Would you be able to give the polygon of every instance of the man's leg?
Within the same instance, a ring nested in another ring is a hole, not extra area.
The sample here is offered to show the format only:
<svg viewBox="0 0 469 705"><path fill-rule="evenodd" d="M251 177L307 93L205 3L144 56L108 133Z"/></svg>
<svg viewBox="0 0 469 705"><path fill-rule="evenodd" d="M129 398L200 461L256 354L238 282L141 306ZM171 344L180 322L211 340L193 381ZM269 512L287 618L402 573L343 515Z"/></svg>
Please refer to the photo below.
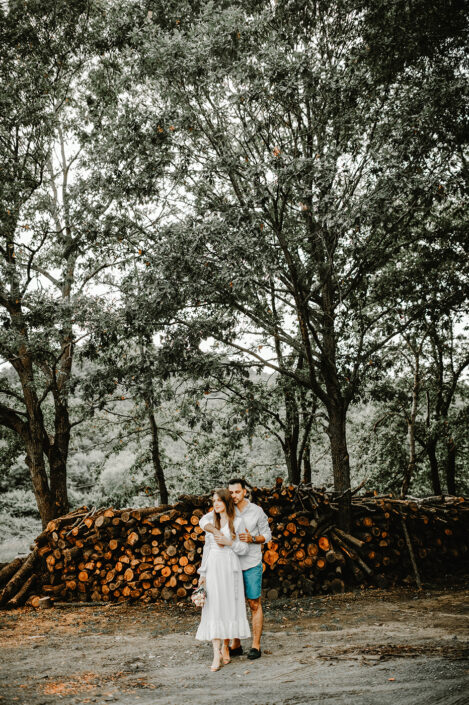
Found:
<svg viewBox="0 0 469 705"><path fill-rule="evenodd" d="M260 650L260 643L263 627L263 611L260 597L256 599L249 599L247 600L251 610L252 616L252 631L253 635L252 648Z"/></svg>

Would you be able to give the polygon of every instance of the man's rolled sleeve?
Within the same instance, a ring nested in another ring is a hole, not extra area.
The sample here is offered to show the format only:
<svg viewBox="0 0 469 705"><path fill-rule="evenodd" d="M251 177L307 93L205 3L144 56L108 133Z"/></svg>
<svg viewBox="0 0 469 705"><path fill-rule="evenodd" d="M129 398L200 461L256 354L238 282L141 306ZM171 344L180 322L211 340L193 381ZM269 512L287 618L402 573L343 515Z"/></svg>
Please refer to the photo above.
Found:
<svg viewBox="0 0 469 705"><path fill-rule="evenodd" d="M260 508L259 516L258 519L259 535L264 536L264 543L268 543L272 538L271 530L269 525L268 518L264 511Z"/></svg>
<svg viewBox="0 0 469 705"><path fill-rule="evenodd" d="M213 512L210 512L201 517L199 521L199 526L204 530L205 530L205 526L213 521Z"/></svg>

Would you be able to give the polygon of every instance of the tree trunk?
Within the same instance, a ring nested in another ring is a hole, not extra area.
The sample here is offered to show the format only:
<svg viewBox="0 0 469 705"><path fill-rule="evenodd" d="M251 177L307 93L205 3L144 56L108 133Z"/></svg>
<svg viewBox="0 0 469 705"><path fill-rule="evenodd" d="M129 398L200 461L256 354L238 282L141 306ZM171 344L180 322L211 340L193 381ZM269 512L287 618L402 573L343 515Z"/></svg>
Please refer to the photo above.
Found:
<svg viewBox="0 0 469 705"><path fill-rule="evenodd" d="M303 483L310 483L312 478L312 471L310 457L310 444L309 439L305 445L303 459Z"/></svg>
<svg viewBox="0 0 469 705"><path fill-rule="evenodd" d="M418 405L420 382L419 351L415 353L415 365L412 395L412 406L410 416L408 420L409 461L407 467L404 472L404 476L401 491L401 498L405 498L409 490L411 481L414 475L416 466L416 450L415 427Z"/></svg>
<svg viewBox="0 0 469 705"><path fill-rule="evenodd" d="M17 373L21 384L27 417L23 434L26 450L26 462L29 468L38 508L44 529L50 520L57 516L56 508L51 491L45 465L45 446L49 444L49 440L45 427L44 420L38 396L33 366L33 360L28 341L28 333L21 306L19 297L15 304L10 306L10 313L13 326L17 334L19 342L16 356L9 360Z"/></svg>
<svg viewBox="0 0 469 705"><path fill-rule="evenodd" d="M59 451L51 456L49 464L50 472L50 488L51 500L55 508L55 514L54 518L68 513L69 508L67 485L66 456L65 459Z"/></svg>
<svg viewBox="0 0 469 705"><path fill-rule="evenodd" d="M298 464L303 463L303 483L310 483L312 478L312 471L310 458L311 450L311 443L310 436L313 420L317 412L317 398L314 394L311 401L312 405L308 401L306 397L306 392L304 388L299 388L299 394L301 409L301 416L303 435L301 446L298 455ZM298 369L303 369L303 357L299 358Z"/></svg>
<svg viewBox="0 0 469 705"><path fill-rule="evenodd" d="M442 493L440 480L439 475L438 463L436 455L436 448L437 442L435 438L431 438L426 447L428 458L429 458L431 478L433 493L435 495L441 495Z"/></svg>
<svg viewBox="0 0 469 705"><path fill-rule="evenodd" d="M341 529L349 533L351 528L351 497L349 457L346 436L346 423L347 405L342 393L337 367L337 338L335 328L335 308L334 301L335 291L329 268L328 267L322 290L323 324L322 337L321 370L326 390L326 397L324 401L328 416L328 426L327 431L330 443L332 465L334 484L334 489L338 496L338 503L339 515L338 522Z"/></svg>
<svg viewBox="0 0 469 705"><path fill-rule="evenodd" d="M29 425L29 436L26 445L27 454L26 461L30 471L37 503L42 522L44 528L50 520L67 513L69 509L66 466L70 436L70 423L66 407L56 407L55 436L50 440L46 430L40 407L28 399ZM45 459L46 455L49 463L49 479L46 470Z"/></svg>
<svg viewBox="0 0 469 705"><path fill-rule="evenodd" d="M449 495L456 495L456 485L455 481L456 469L456 446L453 439L450 437L447 443L447 455L446 472L447 490Z"/></svg>
<svg viewBox="0 0 469 705"><path fill-rule="evenodd" d="M295 392L290 388L284 388L285 419L285 444L284 449L288 471L288 481L294 484L299 484L301 477L300 467L298 463L298 448L300 424L300 420L298 406L295 396Z"/></svg>
<svg viewBox="0 0 469 705"><path fill-rule="evenodd" d="M71 426L68 406L69 388L69 382L72 370L74 351L72 325L70 319L67 323L67 328L62 341L62 349L59 364L59 376L52 374L54 383L52 389L55 410L54 425L54 436L53 443L48 446L48 454L50 473L50 483L52 499L56 508L57 516L68 513L69 507L67 488L67 463L71 432ZM70 295L76 258L72 256L68 262L62 293L64 300L70 300Z"/></svg>
<svg viewBox="0 0 469 705"><path fill-rule="evenodd" d="M50 486L51 500L55 508L55 516L61 516L68 513L69 509L69 505L67 487L67 462L70 438L70 421L67 406L59 400L59 393L54 394L55 400L55 435L52 443L48 444L47 451L50 473Z"/></svg>
<svg viewBox="0 0 469 705"><path fill-rule="evenodd" d="M298 465L297 458L296 447L292 442L292 438L286 438L284 447L283 447L288 474L288 478L289 482L295 484L299 484L301 478L300 475L300 469Z"/></svg>
<svg viewBox="0 0 469 705"><path fill-rule="evenodd" d="M289 482L295 484L299 484L300 480L300 467L298 463L299 420L298 412L296 404L292 403L288 394L285 394L286 412L286 424L283 448L287 465Z"/></svg>
<svg viewBox="0 0 469 705"><path fill-rule="evenodd" d="M68 512L69 508L66 479L66 466L70 436L70 424L67 405L68 388L73 358L73 337L72 315L69 307L77 255L75 248L70 249L73 239L69 218L67 177L70 164L66 164L64 142L58 125L61 142L63 176L62 191L62 205L58 202L57 191L54 185L55 219L58 231L62 232L64 273L62 284L57 280L53 279L61 291L62 301L67 303L69 312L62 341L61 355L52 363L47 363L42 352L37 351L30 344L30 332L34 330L34 324L23 311L23 298L25 291L22 281L22 269L15 257L15 236L19 209L13 209L16 215L12 217L6 231L6 249L3 253L8 263L8 284L9 296L1 302L10 315L12 328L15 334L9 360L17 374L21 384L27 419L19 424L15 418L16 430L21 436L26 448L26 462L29 468L35 495L43 526L53 519ZM51 390L54 397L55 409L55 434L52 438L48 436L41 405ZM46 393L42 397L42 384L38 385L35 370L46 374ZM66 221L63 228L57 217L63 204ZM42 179L42 170L46 164L44 160L40 168L41 177L37 187ZM46 456L49 463L49 477L46 468ZM5 419L7 426L13 428L12 423ZM55 179L52 166L50 178ZM51 152L47 157L52 165Z"/></svg>
<svg viewBox="0 0 469 705"><path fill-rule="evenodd" d="M155 478L159 489L160 499L160 504L168 504L168 493L165 480L163 467L162 467L159 449L158 429L153 412L150 408L149 412L149 416L152 438L152 457L155 474Z"/></svg>
<svg viewBox="0 0 469 705"><path fill-rule="evenodd" d="M334 483L334 490L338 494L339 520L340 528L345 531L350 532L351 520L350 468L346 436L346 412L343 404L330 404L328 410L329 423L328 426L328 434L330 442Z"/></svg>
<svg viewBox="0 0 469 705"><path fill-rule="evenodd" d="M51 495L44 460L42 439L30 438L26 445L26 463L29 468L35 496L42 523L42 527L45 528L48 522L55 518L54 509L54 505L51 499Z"/></svg>
<svg viewBox="0 0 469 705"><path fill-rule="evenodd" d="M404 499L409 491L411 480L415 472L416 464L415 439L415 428L413 423L409 420L408 425L409 458L409 461L406 468L405 468L403 480L401 488L401 498Z"/></svg>

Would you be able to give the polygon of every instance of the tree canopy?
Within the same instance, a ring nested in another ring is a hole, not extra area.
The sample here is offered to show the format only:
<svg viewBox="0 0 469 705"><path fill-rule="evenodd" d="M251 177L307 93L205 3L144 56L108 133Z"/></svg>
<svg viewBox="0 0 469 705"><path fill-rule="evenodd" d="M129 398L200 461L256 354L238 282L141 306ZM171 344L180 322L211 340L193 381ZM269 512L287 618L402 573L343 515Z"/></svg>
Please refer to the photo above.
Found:
<svg viewBox="0 0 469 705"><path fill-rule="evenodd" d="M258 2L215 3L95 2L11 4L3 13L2 42L6 48L2 108L10 116L1 129L4 287L0 299L3 309L2 357L17 374L7 373L0 392L0 423L22 438L43 520L67 508L67 454L74 427L116 402L109 390L132 391L136 421L145 417L161 501L168 499L158 435L160 401L182 387L196 410L204 396L221 396L232 411L215 422L206 408L191 428L225 428L237 449L267 430L278 440L289 481L314 480L311 449L328 437L331 478L341 507L342 525L348 526L351 488L350 417L367 403L373 405L373 435L383 430L384 419L402 419L393 434L405 451L398 474L404 494L418 475L417 463L428 463L433 490L441 489L438 455L445 446L447 490L456 492L456 437L463 421L467 363L459 337L467 319L468 266L465 209L467 198L467 18L461 2ZM84 379L79 366L93 365L93 376Z"/></svg>

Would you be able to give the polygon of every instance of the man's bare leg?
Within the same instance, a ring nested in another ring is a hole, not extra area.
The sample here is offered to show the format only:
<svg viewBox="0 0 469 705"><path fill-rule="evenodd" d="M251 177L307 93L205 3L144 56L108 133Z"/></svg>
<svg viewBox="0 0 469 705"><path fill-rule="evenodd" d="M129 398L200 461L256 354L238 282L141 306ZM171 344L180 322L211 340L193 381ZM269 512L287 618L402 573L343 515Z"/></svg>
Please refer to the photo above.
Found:
<svg viewBox="0 0 469 705"><path fill-rule="evenodd" d="M260 597L256 599L247 599L247 601L251 610L252 620L252 637L253 635L252 647L256 649L260 650L260 642L263 629L263 610ZM233 639L231 645L232 650L241 646L241 641L238 639Z"/></svg>
<svg viewBox="0 0 469 705"><path fill-rule="evenodd" d="M251 610L252 618L252 628L253 636L252 647L260 651L260 643L263 627L263 611L260 597L256 599L249 599L247 600Z"/></svg>

